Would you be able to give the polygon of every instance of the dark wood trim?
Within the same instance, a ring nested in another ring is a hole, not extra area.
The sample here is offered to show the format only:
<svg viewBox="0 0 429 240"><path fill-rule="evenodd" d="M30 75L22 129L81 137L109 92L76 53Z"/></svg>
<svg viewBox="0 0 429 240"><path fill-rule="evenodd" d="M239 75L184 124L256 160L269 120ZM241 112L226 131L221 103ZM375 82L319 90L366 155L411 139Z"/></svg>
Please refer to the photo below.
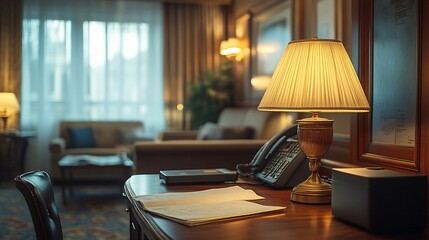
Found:
<svg viewBox="0 0 429 240"><path fill-rule="evenodd" d="M321 159L322 165L319 170L319 173L321 176L332 177L332 169L335 168L356 168L360 167L360 166L345 162L341 162L328 159Z"/></svg>
<svg viewBox="0 0 429 240"><path fill-rule="evenodd" d="M358 73L361 81L362 86L368 98L370 106L372 102L372 91L370 83L372 80L371 76L372 68L372 48L371 39L373 38L372 27L370 30L370 26L373 21L373 13L370 0L361 0L359 3L359 49L359 69ZM358 150L356 162L360 160L362 156L362 153L367 152L367 149L365 149L366 142L368 141L368 135L366 129L371 129L370 118L371 116L369 112L364 114L358 114L358 139L357 150Z"/></svg>
<svg viewBox="0 0 429 240"><path fill-rule="evenodd" d="M306 30L306 21L309 21L306 18L305 10L307 5L306 6L306 1L293 1L292 5L293 13L293 29L292 38L293 40L300 39L305 39L306 37L305 28Z"/></svg>
<svg viewBox="0 0 429 240"><path fill-rule="evenodd" d="M137 201L132 201L136 196L131 185L128 180L124 185L124 193L127 198L127 202L130 212L130 219L135 219L138 224L133 226L136 230L138 239L142 238L145 239L170 239L160 228L154 221L152 217L146 212L141 210L141 206L140 208ZM131 232L129 236L133 235ZM132 225L129 229L131 230Z"/></svg>
<svg viewBox="0 0 429 240"><path fill-rule="evenodd" d="M426 175L429 174L429 109L429 67L421 67L421 79L422 79L420 88L421 90L421 103L420 107L421 111L420 119L421 123L420 128L420 138L421 140L419 146L420 172ZM422 66L429 66L429 25L424 24L421 29L421 62ZM422 0L421 10L421 23L429 23L429 1ZM429 227L429 209L428 207L427 218L427 222ZM427 199L429 199L429 190L427 194ZM427 183L429 186L429 177Z"/></svg>
<svg viewBox="0 0 429 240"><path fill-rule="evenodd" d="M420 136L422 140L419 145L420 149L420 168L422 173L427 174L429 173L429 112L429 69L427 66L429 66L429 25L425 24L422 28L421 36L421 62L422 66L426 66L421 68L421 79L422 77L421 86L421 121ZM422 1L421 23L429 23L429 1Z"/></svg>
<svg viewBox="0 0 429 240"><path fill-rule="evenodd" d="M360 46L359 42L360 38L360 31L361 33L360 27L361 25L359 19L359 13L360 9L361 1L357 0L352 0L352 20L351 18L352 24L352 51L351 58L354 66L358 74L361 68L360 61L362 57L360 54ZM356 163L358 158L358 136L359 132L358 127L359 114L351 114L350 131L350 157L349 161L352 163Z"/></svg>

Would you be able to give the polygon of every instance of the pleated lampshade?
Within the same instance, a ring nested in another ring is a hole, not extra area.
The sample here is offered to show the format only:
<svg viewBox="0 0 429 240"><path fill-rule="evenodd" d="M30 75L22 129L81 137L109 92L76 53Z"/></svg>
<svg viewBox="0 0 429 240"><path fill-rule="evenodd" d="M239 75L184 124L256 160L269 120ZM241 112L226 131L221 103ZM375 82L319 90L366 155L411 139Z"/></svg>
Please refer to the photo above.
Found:
<svg viewBox="0 0 429 240"><path fill-rule="evenodd" d="M264 111L305 112L368 112L370 108L369 104L349 57L342 43L336 40L316 39L311 39L307 40L292 41L287 46L276 68L271 81L259 105L258 109Z"/></svg>
<svg viewBox="0 0 429 240"><path fill-rule="evenodd" d="M19 111L20 109L19 103L14 93L6 92L0 92L0 116L9 116Z"/></svg>

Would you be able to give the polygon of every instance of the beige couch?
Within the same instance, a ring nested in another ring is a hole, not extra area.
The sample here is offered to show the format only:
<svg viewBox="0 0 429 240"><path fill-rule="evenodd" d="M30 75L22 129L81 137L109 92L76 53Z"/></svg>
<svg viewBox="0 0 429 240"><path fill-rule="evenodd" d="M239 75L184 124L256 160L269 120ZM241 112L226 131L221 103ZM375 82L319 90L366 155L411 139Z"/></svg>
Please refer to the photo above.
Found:
<svg viewBox="0 0 429 240"><path fill-rule="evenodd" d="M147 140L143 135L143 123L138 121L63 121L59 123L59 136L51 140L49 148L51 155L51 176L55 179L59 179L59 169L57 163L64 155L69 154L109 155L114 155L120 152L125 152L134 159L133 142L140 140ZM92 135L95 142L95 146L88 147L82 146L82 143L73 143L70 134L71 129L82 129L85 128L90 128L92 131ZM78 171L80 172L73 175L81 175L80 178L89 179L106 177L112 175L113 177L116 175L114 171L109 173L111 175L106 175L106 173L95 174L89 170L86 174L85 171Z"/></svg>
<svg viewBox="0 0 429 240"><path fill-rule="evenodd" d="M198 131L170 131L160 133L158 141L135 142L135 146L136 161L136 173L157 173L161 170L186 169L213 168L222 168L235 169L236 164L250 162L261 146L271 137L283 129L289 127L295 123L296 114L264 112L260 112L255 108L228 108L223 110L218 120L217 125L220 133L224 129L242 129L247 127L253 129L254 133L252 138L248 139L232 139L230 134L226 139L208 138L211 140L198 140L198 138L202 139L201 135L205 126Z"/></svg>

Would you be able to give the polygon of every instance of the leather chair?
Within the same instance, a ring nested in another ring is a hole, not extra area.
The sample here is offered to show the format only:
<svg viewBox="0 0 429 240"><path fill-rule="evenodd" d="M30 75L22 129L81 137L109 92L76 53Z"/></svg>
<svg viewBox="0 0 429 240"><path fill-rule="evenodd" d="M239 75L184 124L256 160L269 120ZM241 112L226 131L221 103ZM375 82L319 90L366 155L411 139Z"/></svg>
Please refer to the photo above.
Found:
<svg viewBox="0 0 429 240"><path fill-rule="evenodd" d="M52 184L48 173L41 171L32 171L20 175L14 178L17 189L23 194L28 206L32 217L37 239L50 240L54 240L63 239L62 232L62 227L54 196Z"/></svg>

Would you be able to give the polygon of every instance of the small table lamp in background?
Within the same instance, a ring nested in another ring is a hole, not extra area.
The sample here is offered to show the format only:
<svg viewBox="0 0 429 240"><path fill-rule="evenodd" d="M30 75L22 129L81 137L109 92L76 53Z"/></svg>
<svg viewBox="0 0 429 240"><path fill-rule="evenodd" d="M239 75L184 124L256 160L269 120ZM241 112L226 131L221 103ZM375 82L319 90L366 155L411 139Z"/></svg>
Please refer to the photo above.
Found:
<svg viewBox="0 0 429 240"><path fill-rule="evenodd" d="M20 107L17 99L14 93L2 92L0 92L0 117L2 118L3 124L3 133L6 133L7 128L7 124L8 118L15 114L19 111Z"/></svg>
<svg viewBox="0 0 429 240"><path fill-rule="evenodd" d="M291 200L295 202L315 204L331 203L331 186L322 181L318 173L321 163L321 159L331 146L333 137L333 120L319 117L320 112L368 112L370 107L350 59L341 42L336 40L324 40L315 38L307 40L293 41L289 43L276 68L271 81L257 109L263 111L294 112L310 112L313 117L298 120L298 141L302 149L309 159L309 166L311 173L308 179L296 186L291 193Z"/></svg>

